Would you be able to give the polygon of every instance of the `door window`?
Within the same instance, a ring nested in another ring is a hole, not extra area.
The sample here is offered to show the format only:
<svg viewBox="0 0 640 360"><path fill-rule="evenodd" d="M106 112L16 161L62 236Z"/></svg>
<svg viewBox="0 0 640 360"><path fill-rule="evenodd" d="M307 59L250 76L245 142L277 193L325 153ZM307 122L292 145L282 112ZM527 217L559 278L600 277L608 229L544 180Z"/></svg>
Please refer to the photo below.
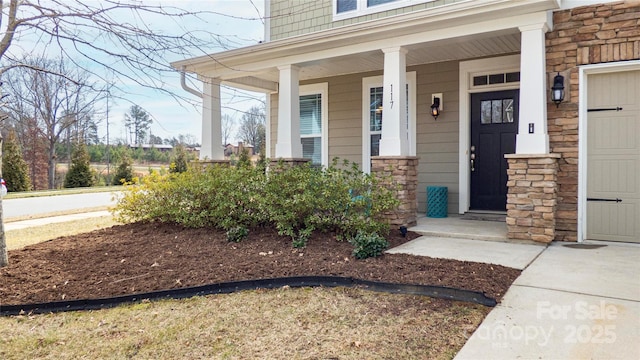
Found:
<svg viewBox="0 0 640 360"><path fill-rule="evenodd" d="M489 124L514 123L514 98L504 98L506 99L488 100L481 101L481 124L484 125Z"/></svg>

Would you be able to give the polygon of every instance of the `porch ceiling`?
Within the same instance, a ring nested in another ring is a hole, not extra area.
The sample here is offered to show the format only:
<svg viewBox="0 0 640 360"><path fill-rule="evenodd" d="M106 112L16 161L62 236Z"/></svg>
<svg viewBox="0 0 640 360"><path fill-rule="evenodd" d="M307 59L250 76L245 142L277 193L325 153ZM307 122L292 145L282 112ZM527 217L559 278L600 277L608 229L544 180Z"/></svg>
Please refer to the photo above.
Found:
<svg viewBox="0 0 640 360"><path fill-rule="evenodd" d="M408 66L467 59L486 57L520 52L520 32L515 29L511 31L476 35L411 45L406 47L408 51L406 60ZM380 50L375 50L354 54L320 59L297 64L300 68L300 81L357 73L376 71L382 71L384 64L384 53ZM253 73L252 77L271 82L278 82L279 78L278 69L274 67L259 73ZM224 82L234 85L234 79L229 78Z"/></svg>

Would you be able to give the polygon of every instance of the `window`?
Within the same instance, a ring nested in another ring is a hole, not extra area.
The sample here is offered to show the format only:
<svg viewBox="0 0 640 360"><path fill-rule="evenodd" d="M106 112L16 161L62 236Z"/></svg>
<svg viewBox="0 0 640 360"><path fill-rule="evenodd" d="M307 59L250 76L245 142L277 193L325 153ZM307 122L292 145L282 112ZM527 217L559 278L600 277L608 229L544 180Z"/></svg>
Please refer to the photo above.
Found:
<svg viewBox="0 0 640 360"><path fill-rule="evenodd" d="M403 7L412 6L417 4L431 2L436 0L333 0L333 9L334 20L341 20L355 17L399 8Z"/></svg>
<svg viewBox="0 0 640 360"><path fill-rule="evenodd" d="M370 100L369 123L370 145L370 156L379 156L379 143L381 138L382 126L382 113L383 87L372 87L370 90Z"/></svg>
<svg viewBox="0 0 640 360"><path fill-rule="evenodd" d="M324 165L328 165L327 132L328 113L327 112L327 83L307 85L300 86L300 134L302 146L303 157L311 159L312 164L317 166Z"/></svg>
<svg viewBox="0 0 640 360"><path fill-rule="evenodd" d="M303 155L304 158L308 158L312 160L312 164L317 165L321 165L322 153L321 141L322 137L322 107L322 98L321 94L300 96L300 131Z"/></svg>
<svg viewBox="0 0 640 360"><path fill-rule="evenodd" d="M371 164L371 156L379 156L380 142L382 136L383 114L383 76L376 76L363 79L363 153L362 168L364 172L369 173ZM407 132L409 144L409 151L410 155L415 156L416 152L415 137L416 129L415 116L416 102L416 72L408 72L406 77L407 107Z"/></svg>
<svg viewBox="0 0 640 360"><path fill-rule="evenodd" d="M507 99L491 100L481 101L481 124L485 125L488 124L514 123L514 99L510 98L505 98Z"/></svg>
<svg viewBox="0 0 640 360"><path fill-rule="evenodd" d="M514 83L518 83L520 80L520 71L515 71L517 72L513 72L490 74L485 74L473 76L472 81L473 88L474 87L493 85L498 85Z"/></svg>

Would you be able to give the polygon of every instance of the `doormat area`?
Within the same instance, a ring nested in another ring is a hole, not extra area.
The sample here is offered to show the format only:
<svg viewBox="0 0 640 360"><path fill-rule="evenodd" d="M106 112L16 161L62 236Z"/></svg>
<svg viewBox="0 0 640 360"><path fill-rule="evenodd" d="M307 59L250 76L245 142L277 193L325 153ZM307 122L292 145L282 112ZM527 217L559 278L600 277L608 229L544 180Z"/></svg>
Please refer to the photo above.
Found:
<svg viewBox="0 0 640 360"><path fill-rule="evenodd" d="M595 249L603 247L605 247L608 245L589 244L563 244L563 248L564 247L575 249Z"/></svg>
<svg viewBox="0 0 640 360"><path fill-rule="evenodd" d="M467 212L459 218L465 220L487 221L506 222L506 214L483 213Z"/></svg>

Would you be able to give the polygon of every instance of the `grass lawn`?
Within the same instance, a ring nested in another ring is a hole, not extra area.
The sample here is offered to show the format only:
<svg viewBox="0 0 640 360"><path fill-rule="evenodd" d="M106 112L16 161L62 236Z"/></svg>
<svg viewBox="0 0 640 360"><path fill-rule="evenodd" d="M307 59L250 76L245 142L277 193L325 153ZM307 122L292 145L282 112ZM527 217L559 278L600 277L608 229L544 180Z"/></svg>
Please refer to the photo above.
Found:
<svg viewBox="0 0 640 360"><path fill-rule="evenodd" d="M344 288L308 288L296 289L283 288L275 290L246 291L240 293L136 304L107 310L0 318L0 359L82 359L113 359L132 358L155 359L435 359L451 359L490 310L486 307L416 296L383 294Z"/></svg>
<svg viewBox="0 0 640 360"><path fill-rule="evenodd" d="M120 223L114 221L112 216L97 217L60 223L50 224L22 229L10 230L5 233L8 250L13 250L59 237L64 236L74 235L112 226Z"/></svg>

